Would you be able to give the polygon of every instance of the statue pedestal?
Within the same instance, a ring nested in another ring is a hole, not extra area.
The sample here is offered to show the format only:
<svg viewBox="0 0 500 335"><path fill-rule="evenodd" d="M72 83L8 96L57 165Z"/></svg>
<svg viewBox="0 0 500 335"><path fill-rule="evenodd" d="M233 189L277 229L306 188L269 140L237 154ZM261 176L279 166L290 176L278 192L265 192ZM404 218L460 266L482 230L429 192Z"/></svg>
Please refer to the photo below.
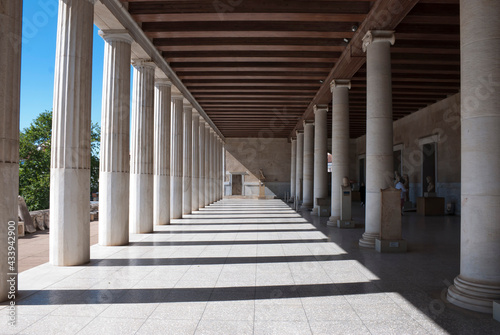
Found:
<svg viewBox="0 0 500 335"><path fill-rule="evenodd" d="M445 205L445 197L417 197L417 213L421 215L428 216L444 215Z"/></svg>
<svg viewBox="0 0 500 335"><path fill-rule="evenodd" d="M354 222L352 220L351 202L352 198L352 192L350 186L340 186L340 197L341 205L340 218L337 222L337 228L355 228Z"/></svg>
<svg viewBox="0 0 500 335"><path fill-rule="evenodd" d="M382 208L381 213L381 221L380 238L375 240L375 249L379 252L384 253L407 252L407 245L406 241L402 239L401 216L401 210L400 203L401 191L391 187L381 191L381 204Z"/></svg>
<svg viewBox="0 0 500 335"><path fill-rule="evenodd" d="M258 199L261 200L266 199L265 190L265 186L263 182L261 182L259 186L259 194Z"/></svg>

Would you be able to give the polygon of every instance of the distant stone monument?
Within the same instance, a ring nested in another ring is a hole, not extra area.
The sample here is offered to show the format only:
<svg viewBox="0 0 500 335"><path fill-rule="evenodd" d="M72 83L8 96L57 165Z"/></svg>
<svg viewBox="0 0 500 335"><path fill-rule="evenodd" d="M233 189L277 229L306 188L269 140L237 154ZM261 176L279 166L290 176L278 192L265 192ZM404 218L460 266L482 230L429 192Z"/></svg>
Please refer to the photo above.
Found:
<svg viewBox="0 0 500 335"><path fill-rule="evenodd" d="M381 191L381 221L380 238L376 239L375 244L375 249L379 252L385 253L392 252L407 252L407 245L406 241L402 239L401 216L401 210L400 203L401 191L392 187L390 187Z"/></svg>
<svg viewBox="0 0 500 335"><path fill-rule="evenodd" d="M340 209L340 218L337 222L337 228L353 228L356 226L352 220L352 216L351 203L352 198L351 187L349 179L346 175L342 180L342 184L340 187L340 198L341 204Z"/></svg>
<svg viewBox="0 0 500 335"><path fill-rule="evenodd" d="M32 233L36 232L36 229L34 225L33 226L33 221L30 214L24 199L22 196L18 196L18 215L20 219L24 222L25 230L27 232Z"/></svg>
<svg viewBox="0 0 500 335"><path fill-rule="evenodd" d="M435 185L434 184L431 176L427 176L426 178L427 186L426 192L424 193L424 197L436 197Z"/></svg>

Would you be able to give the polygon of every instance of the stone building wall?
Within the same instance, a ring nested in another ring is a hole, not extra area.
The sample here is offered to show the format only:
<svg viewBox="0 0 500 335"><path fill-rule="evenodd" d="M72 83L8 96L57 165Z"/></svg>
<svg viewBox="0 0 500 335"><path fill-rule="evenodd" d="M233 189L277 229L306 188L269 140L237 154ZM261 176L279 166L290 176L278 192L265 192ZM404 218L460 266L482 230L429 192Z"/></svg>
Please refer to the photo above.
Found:
<svg viewBox="0 0 500 335"><path fill-rule="evenodd" d="M422 176L422 142L434 141L437 145L436 178L435 182L437 196L445 197L445 203L454 203L456 213L460 214L460 177L461 155L460 143L461 139L460 118L460 95L456 94L394 122L393 126L394 136L394 145L403 145L402 154L403 174L408 174L410 181L410 201L415 203L417 197L422 196L423 191ZM356 159L351 159L351 170L356 174L354 179L359 179L359 157L366 153L366 137L363 136L354 140L355 144Z"/></svg>
<svg viewBox="0 0 500 335"><path fill-rule="evenodd" d="M245 196L258 196L259 192L259 171L261 168L265 177L266 195L281 198L285 198L285 193L290 191L291 155L291 145L287 139L276 138L228 138L225 145L226 151L226 159L225 157L226 171L225 195L230 195L230 175L236 173L244 175L243 190Z"/></svg>

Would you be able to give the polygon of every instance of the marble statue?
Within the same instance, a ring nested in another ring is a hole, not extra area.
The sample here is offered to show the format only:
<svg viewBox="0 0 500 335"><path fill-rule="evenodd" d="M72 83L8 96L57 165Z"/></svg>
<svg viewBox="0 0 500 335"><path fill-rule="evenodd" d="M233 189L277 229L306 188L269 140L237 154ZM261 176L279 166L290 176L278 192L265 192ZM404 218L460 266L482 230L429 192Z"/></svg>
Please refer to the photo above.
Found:
<svg viewBox="0 0 500 335"><path fill-rule="evenodd" d="M432 178L431 176L427 176L426 178L427 184L427 192L430 193L435 192L435 186L432 180Z"/></svg>

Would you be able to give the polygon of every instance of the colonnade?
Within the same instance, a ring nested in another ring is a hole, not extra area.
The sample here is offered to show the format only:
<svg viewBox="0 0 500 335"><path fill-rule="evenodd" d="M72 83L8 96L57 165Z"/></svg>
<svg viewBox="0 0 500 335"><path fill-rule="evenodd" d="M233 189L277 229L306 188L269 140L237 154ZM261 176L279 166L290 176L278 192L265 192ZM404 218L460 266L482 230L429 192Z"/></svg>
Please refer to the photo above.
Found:
<svg viewBox="0 0 500 335"><path fill-rule="evenodd" d="M500 194L500 131L500 96L497 91L500 85L500 67L498 63L500 31L500 22L496 17L500 12L500 3L493 4L485 0L461 0L461 135L462 139L461 150L462 163L461 264L460 273L448 291L447 297L450 302L461 307L480 312L492 313L493 301L500 299L500 238L500 227L497 216ZM363 40L363 49L366 53L367 73L366 194L365 231L359 242L360 247L374 248L376 238L380 237L381 217L381 201L380 190L392 186L393 172L393 130L391 64L390 48L395 42L394 31L374 30L368 31ZM291 197L295 202L296 209L303 200L302 209L309 209L316 199L325 197L326 173L326 120L320 111L327 111L315 105L315 123L304 122L304 130L298 130L291 142ZM331 216L328 223L334 223L340 216L340 185L344 176L349 176L349 95L350 83L348 79L338 78L331 81L332 103L332 169ZM310 142L314 135L314 187L311 193L311 151ZM312 213L318 213L315 207Z"/></svg>
<svg viewBox="0 0 500 335"><path fill-rule="evenodd" d="M105 42L103 78L99 191L100 201L99 244L106 246L126 245L129 241L129 233L148 233L153 231L155 225L169 224L172 218L178 219L222 199L222 158L223 142L200 114L187 103L184 96L173 92L170 80L156 77L157 66L149 59L133 59L133 88L130 92L130 73L132 37L124 29L99 32ZM66 0L59 3L58 31L55 72L51 164L50 208L51 212L50 247L50 263L59 266L82 265L90 260L90 228L89 223L91 126L92 57L94 1ZM19 122L22 1L2 1L1 28L0 51L0 65L2 72L0 79L0 182L2 189L0 236L0 259L0 301L7 299L9 288L6 274L17 272L15 268L7 269L9 227L14 224L17 232L17 208L19 161ZM132 107L129 102L132 95Z"/></svg>

